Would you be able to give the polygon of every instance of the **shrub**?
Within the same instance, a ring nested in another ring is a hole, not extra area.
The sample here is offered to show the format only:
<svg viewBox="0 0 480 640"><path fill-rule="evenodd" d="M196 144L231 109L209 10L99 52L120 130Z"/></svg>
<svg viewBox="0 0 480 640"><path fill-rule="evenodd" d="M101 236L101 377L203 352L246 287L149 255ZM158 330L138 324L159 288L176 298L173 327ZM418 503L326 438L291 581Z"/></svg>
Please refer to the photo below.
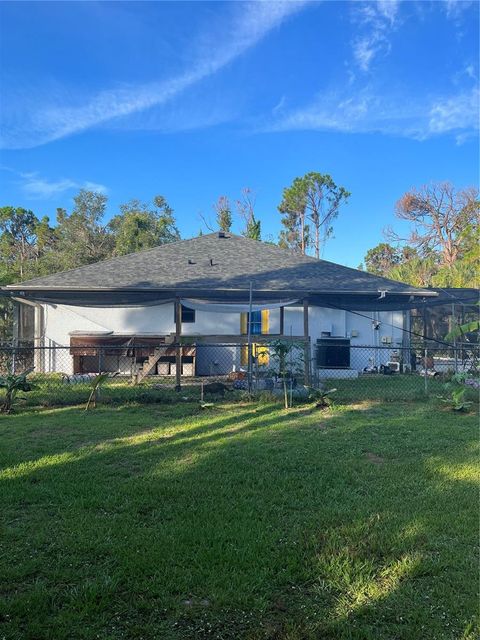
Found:
<svg viewBox="0 0 480 640"><path fill-rule="evenodd" d="M29 392L35 388L33 384L27 380L27 376L32 372L32 368L19 375L14 374L9 372L6 376L0 377L0 388L5 388L5 395L3 403L0 406L0 411L3 413L10 413L17 398L20 391Z"/></svg>

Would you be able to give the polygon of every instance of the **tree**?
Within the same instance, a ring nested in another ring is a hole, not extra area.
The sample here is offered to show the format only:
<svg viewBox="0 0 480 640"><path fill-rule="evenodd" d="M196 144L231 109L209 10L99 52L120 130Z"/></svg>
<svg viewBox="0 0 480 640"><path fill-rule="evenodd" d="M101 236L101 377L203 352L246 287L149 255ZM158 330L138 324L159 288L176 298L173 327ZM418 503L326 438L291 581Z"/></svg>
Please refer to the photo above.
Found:
<svg viewBox="0 0 480 640"><path fill-rule="evenodd" d="M56 229L57 241L57 269L68 269L96 262L111 257L113 246L113 237L103 220L106 208L107 198L104 194L82 189L74 198L74 209L70 215L63 209L57 209L57 225Z"/></svg>
<svg viewBox="0 0 480 640"><path fill-rule="evenodd" d="M35 250L33 258L29 262L29 277L34 277L42 275L48 275L54 271L57 259L57 238L56 229L50 225L49 218L45 216L36 222L35 229L36 240L35 243Z"/></svg>
<svg viewBox="0 0 480 640"><path fill-rule="evenodd" d="M284 248L288 248L300 253L305 254L310 243L310 228L306 221L306 202L305 193L301 178L296 178L290 187L284 189L282 200L277 209L284 215L281 220L281 224L286 228L280 232L279 245Z"/></svg>
<svg viewBox="0 0 480 640"><path fill-rule="evenodd" d="M409 191L396 204L396 216L411 223L411 229L407 237L403 238L390 228L385 231L386 237L400 243L409 243L396 249L387 243L383 243L368 252L365 261L369 271L416 286L459 287L477 287L480 264L480 237L478 221L479 205L478 192L475 188L457 189L449 183L438 183Z"/></svg>
<svg viewBox="0 0 480 640"><path fill-rule="evenodd" d="M407 259L402 252L401 258L398 264L394 265L384 276L394 280L406 283L421 288L432 286L432 280L438 268L438 262L436 254L432 253L430 255L422 257L416 252Z"/></svg>
<svg viewBox="0 0 480 640"><path fill-rule="evenodd" d="M330 175L312 172L307 174L303 178L303 187L305 192L307 219L311 221L313 229L312 240L316 259L320 258L321 250L324 245L333 232L332 222L338 217L340 205L346 202L351 194L344 188L335 184Z"/></svg>
<svg viewBox="0 0 480 640"><path fill-rule="evenodd" d="M39 222L31 210L8 206L0 208L0 252L2 276L11 282L17 279L24 280L29 274L29 267L36 254L36 228Z"/></svg>
<svg viewBox="0 0 480 640"><path fill-rule="evenodd" d="M225 232L230 232L232 224L232 215L231 208L229 200L226 196L220 196L217 201L213 206L216 213L216 218L217 224L219 229Z"/></svg>
<svg viewBox="0 0 480 640"><path fill-rule="evenodd" d="M178 240L180 237L172 210L163 196L156 196L153 201L154 209L150 205L134 199L120 206L120 213L111 220L108 226L113 236L114 244L114 255L123 255L141 250L150 248Z"/></svg>
<svg viewBox="0 0 480 640"><path fill-rule="evenodd" d="M476 227L478 223L478 217L480 206L478 195L478 190L472 187L458 190L449 182L442 182L424 186L419 189L413 189L402 196L396 205L396 216L400 219L411 223L412 228L407 240L408 244L417 249L421 256L434 251L440 255L440 266L451 267L461 255L465 229L470 226ZM392 230L387 228L387 236L398 241L405 240Z"/></svg>
<svg viewBox="0 0 480 640"><path fill-rule="evenodd" d="M24 280L49 272L50 259L54 252L54 231L49 225L48 217L44 217L40 221L33 212L19 207L8 206L0 208L0 284L5 285ZM0 298L0 340L10 339L13 331L13 305L9 298Z"/></svg>
<svg viewBox="0 0 480 640"><path fill-rule="evenodd" d="M299 250L302 254L306 253L309 246L313 247L316 259L320 258L321 250L333 231L332 223L338 217L340 205L348 200L350 193L342 187L335 184L330 175L311 172L295 179L291 186L284 189L282 201L278 207L280 212L284 214L282 222L286 229L281 236L281 244Z"/></svg>
<svg viewBox="0 0 480 640"><path fill-rule="evenodd" d="M432 279L438 268L438 256L433 252L425 256L421 256L416 249L409 246L399 247L394 247L387 243L381 243L368 251L364 259L365 268L370 273L380 276L407 283L419 287L426 287L432 285Z"/></svg>
<svg viewBox="0 0 480 640"><path fill-rule="evenodd" d="M387 243L381 243L369 250L365 256L364 261L366 271L380 276L387 277L392 268L401 262L401 251L398 249Z"/></svg>
<svg viewBox="0 0 480 640"><path fill-rule="evenodd" d="M50 227L48 217L43 217L40 221L31 210L6 206L0 209L0 278L3 284L7 284L44 274L48 272L47 258L52 255L55 242L55 231Z"/></svg>
<svg viewBox="0 0 480 640"><path fill-rule="evenodd" d="M460 252L458 257L452 265L445 265L440 267L432 280L433 286L442 287L469 287L478 288L480 271L480 228L478 224L468 224L463 231L459 239Z"/></svg>
<svg viewBox="0 0 480 640"><path fill-rule="evenodd" d="M256 218L255 213L255 194L250 188L246 187L242 189L242 190L240 199L236 201L236 205L237 211L240 217L244 222L244 227L241 234L245 237L257 240L261 240L261 221Z"/></svg>

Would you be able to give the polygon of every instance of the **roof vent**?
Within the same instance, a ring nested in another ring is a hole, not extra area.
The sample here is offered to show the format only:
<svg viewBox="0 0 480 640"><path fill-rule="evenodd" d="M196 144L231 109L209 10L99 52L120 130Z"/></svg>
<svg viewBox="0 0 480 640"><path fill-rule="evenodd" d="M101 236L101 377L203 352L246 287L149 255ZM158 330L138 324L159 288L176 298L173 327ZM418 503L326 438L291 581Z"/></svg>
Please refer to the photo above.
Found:
<svg viewBox="0 0 480 640"><path fill-rule="evenodd" d="M219 231L218 234L218 238L225 238L226 236L224 231Z"/></svg>

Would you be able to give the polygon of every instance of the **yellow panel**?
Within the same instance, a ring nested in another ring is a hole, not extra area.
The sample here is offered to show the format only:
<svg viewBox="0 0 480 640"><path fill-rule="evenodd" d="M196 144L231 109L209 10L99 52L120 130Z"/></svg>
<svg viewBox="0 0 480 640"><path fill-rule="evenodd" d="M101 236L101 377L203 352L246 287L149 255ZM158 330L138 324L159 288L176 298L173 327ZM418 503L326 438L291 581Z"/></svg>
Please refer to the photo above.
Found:
<svg viewBox="0 0 480 640"><path fill-rule="evenodd" d="M252 351L252 356L257 359L258 365L268 365L269 361L269 356L268 347L262 344L254 343L251 345ZM241 366L248 366L248 345L242 345L241 350Z"/></svg>
<svg viewBox="0 0 480 640"><path fill-rule="evenodd" d="M248 364L248 347L247 345L243 345L242 347L241 345L241 366L247 366Z"/></svg>
<svg viewBox="0 0 480 640"><path fill-rule="evenodd" d="M247 324L247 313L243 311L240 315L240 334L242 335L246 335L248 331Z"/></svg>
<svg viewBox="0 0 480 640"><path fill-rule="evenodd" d="M270 310L266 309L261 311L261 333L264 334L268 334L269 332L269 311Z"/></svg>
<svg viewBox="0 0 480 640"><path fill-rule="evenodd" d="M268 349L265 345L257 344L256 343L254 352L256 355L258 362L259 365L267 365L269 362L269 354Z"/></svg>

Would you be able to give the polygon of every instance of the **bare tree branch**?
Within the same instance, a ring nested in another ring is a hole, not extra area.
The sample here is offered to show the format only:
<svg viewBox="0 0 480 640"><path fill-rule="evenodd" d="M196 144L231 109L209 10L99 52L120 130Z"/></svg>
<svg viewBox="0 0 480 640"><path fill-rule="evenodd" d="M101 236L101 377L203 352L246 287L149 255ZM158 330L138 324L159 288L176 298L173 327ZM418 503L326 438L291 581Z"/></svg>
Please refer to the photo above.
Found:
<svg viewBox="0 0 480 640"><path fill-rule="evenodd" d="M397 218L411 223L411 229L409 234L405 239L388 227L384 232L388 239L398 242L405 241L425 255L437 250L441 255L442 263L446 266L450 266L458 259L461 248L461 239L463 231L467 225L477 225L479 208L478 190L472 187L458 190L449 182L442 182L424 186L419 189L414 189L404 194L396 204L395 211Z"/></svg>

